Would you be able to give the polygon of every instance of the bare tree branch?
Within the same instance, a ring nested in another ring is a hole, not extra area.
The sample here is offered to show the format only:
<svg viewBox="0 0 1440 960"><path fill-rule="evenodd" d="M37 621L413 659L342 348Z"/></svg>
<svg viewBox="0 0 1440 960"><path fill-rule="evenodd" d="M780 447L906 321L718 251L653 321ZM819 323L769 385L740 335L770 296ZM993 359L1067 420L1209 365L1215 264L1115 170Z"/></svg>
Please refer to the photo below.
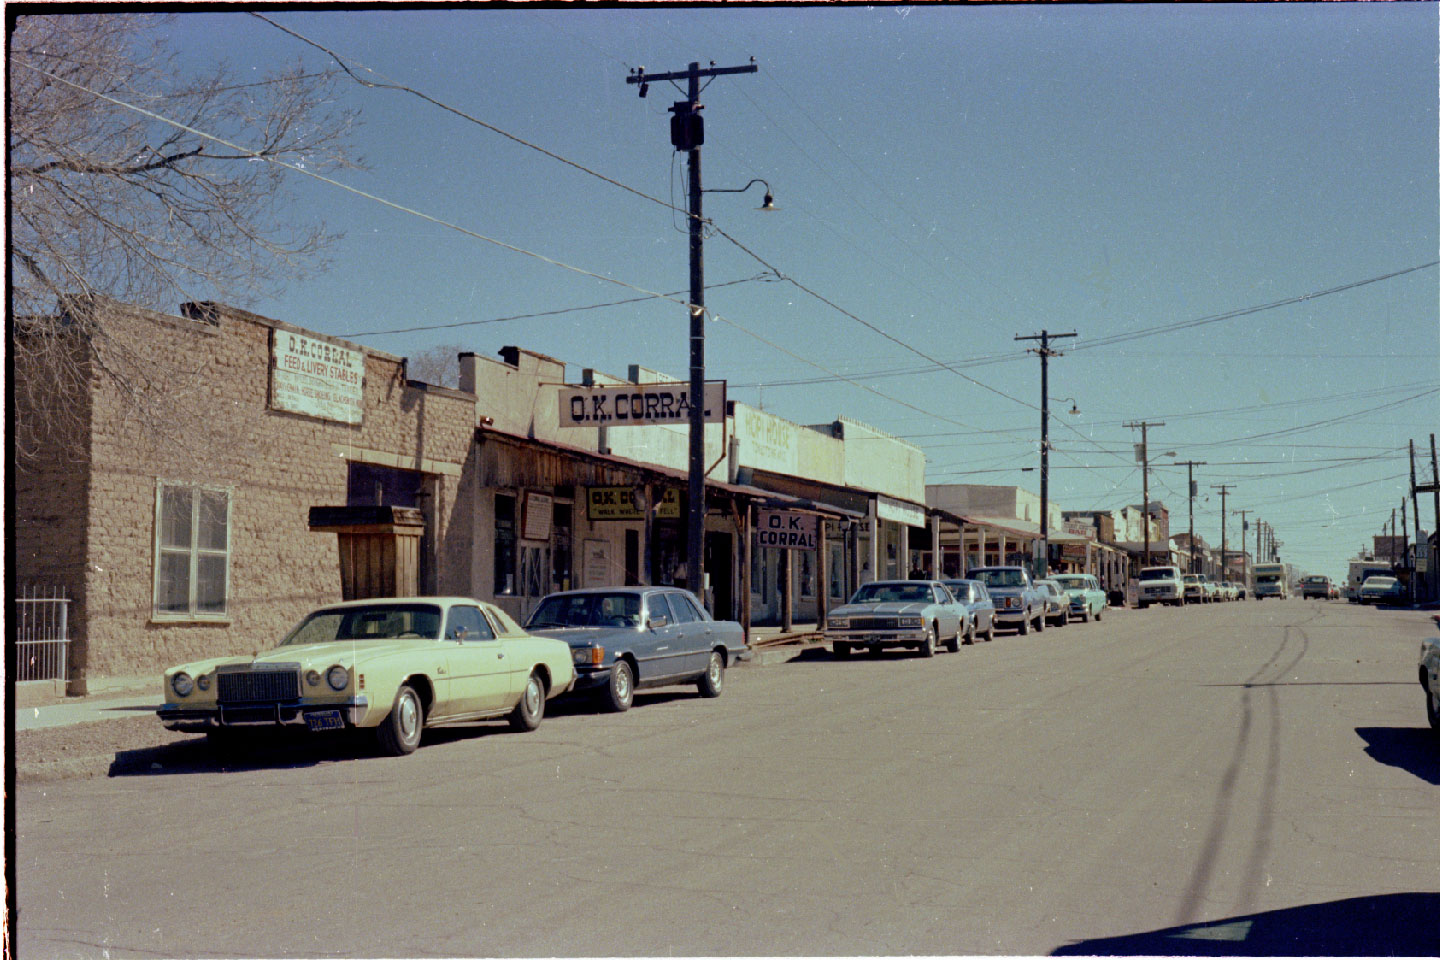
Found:
<svg viewBox="0 0 1440 960"><path fill-rule="evenodd" d="M223 63L200 75L177 72L161 28L166 17L129 13L19 14L10 38L8 195L10 207L11 316L25 320L10 331L17 374L44 379L54 387L36 391L33 400L50 399L50 406L20 405L35 422L24 425L29 443L40 442L48 426L74 436L72 405L58 398L65 388L108 377L132 406L132 416L163 434L175 424L155 422L162 414L143 379L162 346L134 336L107 336L106 323L116 310L76 307L102 301L173 313L181 301L218 300L244 306L302 275L336 237L321 222L290 223L285 169L247 156L207 154L203 138L102 100L94 94L113 97L255 150L260 155L322 171L356 165L347 146L357 115L336 105L334 63L319 71L300 63L251 83L237 83ZM178 415L171 395L163 416Z"/></svg>

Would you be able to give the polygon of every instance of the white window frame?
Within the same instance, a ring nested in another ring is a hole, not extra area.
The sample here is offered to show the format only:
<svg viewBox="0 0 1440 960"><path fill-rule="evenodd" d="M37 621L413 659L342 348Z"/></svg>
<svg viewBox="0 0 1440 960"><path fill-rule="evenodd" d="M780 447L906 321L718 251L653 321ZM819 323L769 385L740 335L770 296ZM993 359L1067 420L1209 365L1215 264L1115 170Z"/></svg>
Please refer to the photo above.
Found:
<svg viewBox="0 0 1440 960"><path fill-rule="evenodd" d="M231 487L157 479L155 494L155 517L153 537L152 605L151 620L155 622L185 622L189 621L230 622L229 603L231 596L231 561L233 549L233 526L232 522L234 491ZM181 612L162 610L159 606L160 575L161 571L164 493L168 489L183 489L191 492L191 543L189 549L189 610ZM198 585L198 565L201 555L218 556L222 552L199 548L199 499L193 495L197 490L225 495L225 522L226 544L223 554L225 561L224 610L220 612L201 612L196 609L196 593Z"/></svg>

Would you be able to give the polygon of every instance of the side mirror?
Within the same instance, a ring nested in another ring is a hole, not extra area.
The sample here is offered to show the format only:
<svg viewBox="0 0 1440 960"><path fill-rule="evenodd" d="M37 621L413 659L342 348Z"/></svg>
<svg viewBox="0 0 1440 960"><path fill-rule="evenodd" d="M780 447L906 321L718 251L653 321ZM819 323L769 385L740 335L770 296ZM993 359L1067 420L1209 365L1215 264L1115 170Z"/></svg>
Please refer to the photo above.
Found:
<svg viewBox="0 0 1440 960"><path fill-rule="evenodd" d="M668 619L662 616L649 619L646 626L650 629L663 628L668 624Z"/></svg>

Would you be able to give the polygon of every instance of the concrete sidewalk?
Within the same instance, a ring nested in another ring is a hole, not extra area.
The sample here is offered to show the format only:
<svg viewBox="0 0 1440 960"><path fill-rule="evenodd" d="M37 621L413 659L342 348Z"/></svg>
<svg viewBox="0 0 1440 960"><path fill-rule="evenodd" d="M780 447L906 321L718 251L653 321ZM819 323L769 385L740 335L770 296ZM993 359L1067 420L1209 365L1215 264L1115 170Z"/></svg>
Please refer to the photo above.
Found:
<svg viewBox="0 0 1440 960"><path fill-rule="evenodd" d="M19 731L151 714L163 700L160 675L93 679L88 682L89 695L81 697L65 697L50 690L48 684L16 684L13 705L15 730Z"/></svg>

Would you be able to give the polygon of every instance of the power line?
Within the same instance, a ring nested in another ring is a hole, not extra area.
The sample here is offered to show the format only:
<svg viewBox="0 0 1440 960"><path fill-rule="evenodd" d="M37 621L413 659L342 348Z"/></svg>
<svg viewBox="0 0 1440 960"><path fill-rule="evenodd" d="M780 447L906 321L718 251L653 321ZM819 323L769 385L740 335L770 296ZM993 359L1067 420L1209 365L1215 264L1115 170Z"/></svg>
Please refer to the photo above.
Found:
<svg viewBox="0 0 1440 960"><path fill-rule="evenodd" d="M21 66L70 87L209 141L223 145L249 158L262 160L330 185L390 208L414 216L473 238L587 277L635 291L653 299L664 299L689 309L688 300L683 300L581 268L500 240L348 185L329 177L248 148L127 102L96 91L20 61L15 61Z"/></svg>
<svg viewBox="0 0 1440 960"><path fill-rule="evenodd" d="M510 316L436 324L430 324L385 330L335 334L341 337L351 339L392 334L465 327L547 317L651 301L658 298L654 296L643 296L613 301ZM705 289L709 290L773 278L760 274L751 277L720 283L706 285ZM688 291L673 291L661 296L672 297L683 295Z"/></svg>

